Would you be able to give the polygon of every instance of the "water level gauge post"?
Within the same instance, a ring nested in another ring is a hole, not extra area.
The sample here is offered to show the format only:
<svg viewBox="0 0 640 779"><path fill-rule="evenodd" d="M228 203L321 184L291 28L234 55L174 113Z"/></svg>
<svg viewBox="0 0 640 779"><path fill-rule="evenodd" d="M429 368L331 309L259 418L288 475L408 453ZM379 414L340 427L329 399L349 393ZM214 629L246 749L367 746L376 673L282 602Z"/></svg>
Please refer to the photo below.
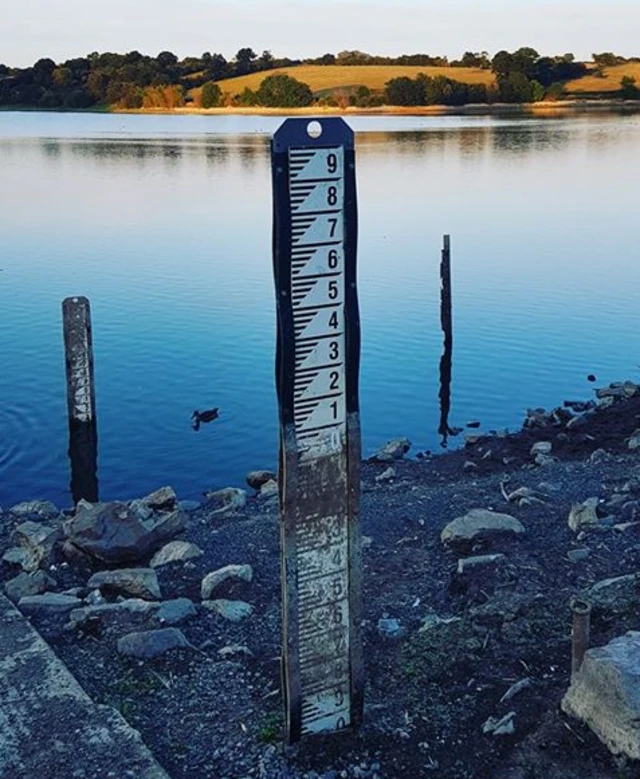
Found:
<svg viewBox="0 0 640 779"><path fill-rule="evenodd" d="M362 718L364 680L361 641L361 552L359 522L361 445L358 394L360 331L356 281L357 211L354 135L343 119L287 119L272 139L273 218L273 251L278 323L276 373L281 435L279 480L281 523L283 622L283 651L282 668L287 744L306 736L357 728Z"/></svg>

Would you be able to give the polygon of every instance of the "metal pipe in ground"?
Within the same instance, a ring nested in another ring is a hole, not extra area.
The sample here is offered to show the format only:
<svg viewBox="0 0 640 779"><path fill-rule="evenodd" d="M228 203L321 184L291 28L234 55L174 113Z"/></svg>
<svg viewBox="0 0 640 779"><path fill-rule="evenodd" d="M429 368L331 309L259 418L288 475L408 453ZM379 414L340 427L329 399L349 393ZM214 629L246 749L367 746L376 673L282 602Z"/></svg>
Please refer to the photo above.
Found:
<svg viewBox="0 0 640 779"><path fill-rule="evenodd" d="M577 674L581 667L583 662L585 653L589 649L590 641L590 628L591 604L585 600L576 598L571 602L572 616L572 655L571 674L572 678Z"/></svg>

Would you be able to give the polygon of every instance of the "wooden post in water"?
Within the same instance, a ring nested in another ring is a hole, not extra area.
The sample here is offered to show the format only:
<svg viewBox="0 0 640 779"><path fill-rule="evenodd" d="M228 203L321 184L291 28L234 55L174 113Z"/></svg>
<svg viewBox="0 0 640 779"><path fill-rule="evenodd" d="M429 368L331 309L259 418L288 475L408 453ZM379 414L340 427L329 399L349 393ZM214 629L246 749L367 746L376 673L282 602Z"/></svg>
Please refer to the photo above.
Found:
<svg viewBox="0 0 640 779"><path fill-rule="evenodd" d="M449 235L444 235L440 269L441 285L441 326L444 333L445 344L451 350L453 343L452 316L451 273L451 244Z"/></svg>
<svg viewBox="0 0 640 779"><path fill-rule="evenodd" d="M440 269L441 290L440 319L444 338L443 351L440 363L440 423L438 432L442 436L441 445L446 448L449 434L450 434L449 419L451 395L453 335L452 314L451 272L451 259L450 236L444 235Z"/></svg>
<svg viewBox="0 0 640 779"><path fill-rule="evenodd" d="M359 512L361 451L358 394L360 335L356 279L357 222L354 135L341 118L323 118L317 121L288 119L271 142L274 195L274 268L278 314L277 379L281 432L280 474L283 616L283 679L286 721L286 740L290 744L305 736L355 729L362 720L364 679L361 644L361 574Z"/></svg>
<svg viewBox="0 0 640 779"><path fill-rule="evenodd" d="M69 432L69 455L71 463L71 490L74 502L83 499L93 502L98 502L97 459L97 429L91 318L89 300L85 297L70 297L62 302L65 354Z"/></svg>

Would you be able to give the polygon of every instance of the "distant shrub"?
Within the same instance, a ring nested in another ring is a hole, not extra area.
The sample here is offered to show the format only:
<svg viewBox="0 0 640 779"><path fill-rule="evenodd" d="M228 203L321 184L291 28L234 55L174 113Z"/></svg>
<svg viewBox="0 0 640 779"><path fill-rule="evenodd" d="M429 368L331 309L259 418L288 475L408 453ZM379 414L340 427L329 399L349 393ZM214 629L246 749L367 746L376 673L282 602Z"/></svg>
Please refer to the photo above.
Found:
<svg viewBox="0 0 640 779"><path fill-rule="evenodd" d="M532 98L533 102L539 102L545 99L545 90L543 86L539 81L533 80L532 83Z"/></svg>
<svg viewBox="0 0 640 779"><path fill-rule="evenodd" d="M372 94L371 90L366 86L362 85L357 87L354 93L351 98L352 105L359 107L365 107L369 106Z"/></svg>
<svg viewBox="0 0 640 779"><path fill-rule="evenodd" d="M631 76L623 76L620 83L621 89L621 95L623 99L640 99L640 90L636 85L636 79Z"/></svg>
<svg viewBox="0 0 640 779"><path fill-rule="evenodd" d="M211 81L207 81L202 87L201 98L201 106L206 109L220 106L222 98L222 93L219 86L215 83Z"/></svg>
<svg viewBox="0 0 640 779"><path fill-rule="evenodd" d="M314 99L312 91L308 85L285 74L275 74L264 79L256 93L260 104L267 107L303 107L311 105Z"/></svg>
<svg viewBox="0 0 640 779"><path fill-rule="evenodd" d="M149 87L144 90L144 94L142 99L142 103L145 108L173 109L184 105L185 101L184 89L180 86L172 85L158 85L160 86Z"/></svg>
<svg viewBox="0 0 640 779"><path fill-rule="evenodd" d="M424 104L424 95L423 90L417 80L414 80L408 77L398 77L387 82L385 89L385 94L386 102L391 105L404 106L414 106Z"/></svg>
<svg viewBox="0 0 640 779"><path fill-rule="evenodd" d="M555 101L563 99L565 95L565 91L563 85L557 82L548 87L545 96L545 100Z"/></svg>
<svg viewBox="0 0 640 779"><path fill-rule="evenodd" d="M247 107L260 105L261 104L257 93L249 88L247 86L241 94L237 95L234 102L238 105Z"/></svg>

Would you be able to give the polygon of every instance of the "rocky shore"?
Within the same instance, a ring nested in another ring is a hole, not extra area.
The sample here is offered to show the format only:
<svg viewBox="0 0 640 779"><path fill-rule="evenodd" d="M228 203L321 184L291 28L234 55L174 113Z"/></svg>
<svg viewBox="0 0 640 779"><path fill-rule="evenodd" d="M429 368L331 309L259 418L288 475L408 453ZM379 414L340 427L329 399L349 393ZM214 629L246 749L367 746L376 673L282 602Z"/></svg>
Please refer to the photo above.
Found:
<svg viewBox="0 0 640 779"><path fill-rule="evenodd" d="M284 754L281 744L279 543L277 488L269 470L249 474L247 491L231 488L206 493L201 504L181 502L169 486L135 501L79 505L70 512L37 500L0 511L0 576L5 593L29 619L93 700L116 708L134 728L172 779L304 777L311 779L414 777L517 779L611 779L640 776L634 740L619 737L626 724L633 735L633 701L620 692L613 734L595 720L588 684L598 684L598 664L622 655L636 663L637 637L621 638L640 625L640 386L628 381L597 390L594 401L569 401L555 410L530 409L519 433L468 434L462 449L437 456L421 453L412 460L408 440L393 441L363 465L364 642L367 682L364 725L361 732L307 741ZM610 648L588 653L581 687L563 702L571 681L571 600L579 595L592 605L591 645Z"/></svg>

